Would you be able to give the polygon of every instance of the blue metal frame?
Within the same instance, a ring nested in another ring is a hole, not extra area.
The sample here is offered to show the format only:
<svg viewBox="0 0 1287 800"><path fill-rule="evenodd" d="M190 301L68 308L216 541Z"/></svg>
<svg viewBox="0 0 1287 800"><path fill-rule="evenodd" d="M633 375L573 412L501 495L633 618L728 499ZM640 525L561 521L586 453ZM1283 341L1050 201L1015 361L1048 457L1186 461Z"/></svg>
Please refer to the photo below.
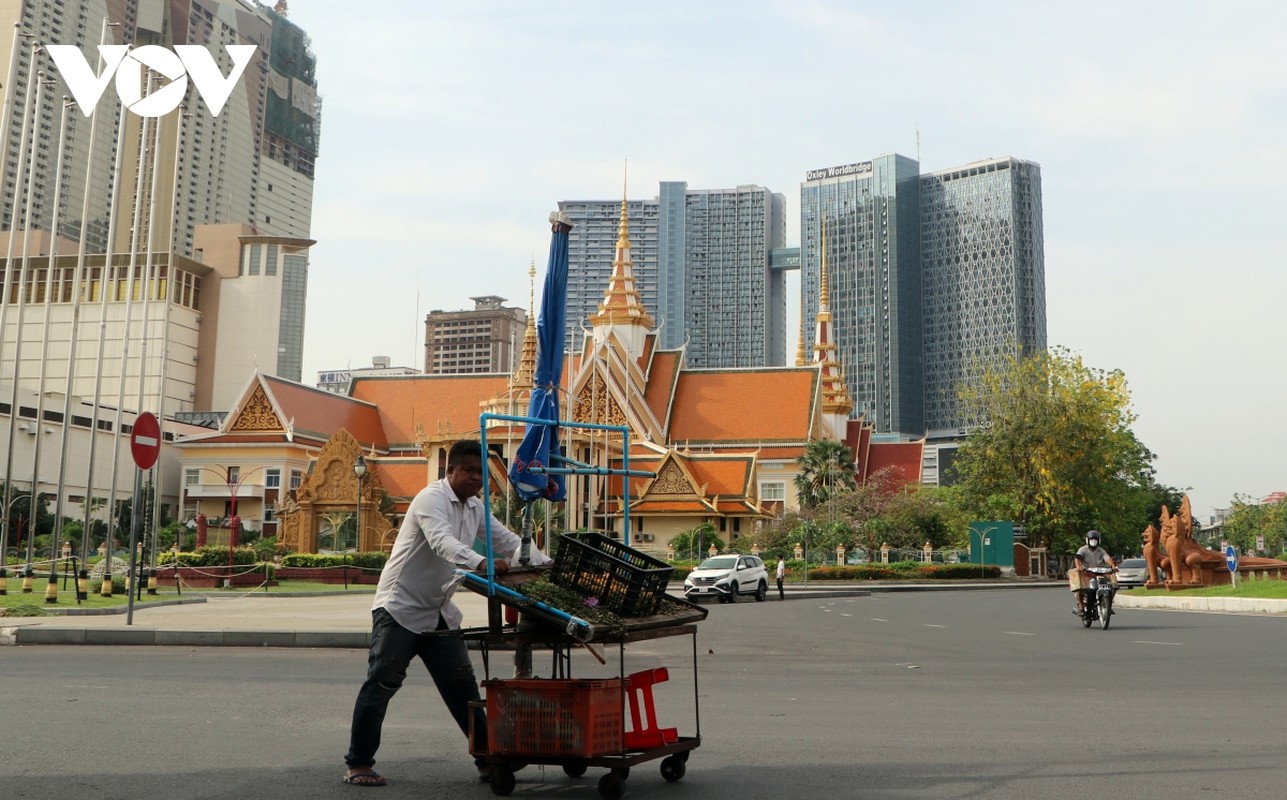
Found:
<svg viewBox="0 0 1287 800"><path fill-rule="evenodd" d="M623 445L623 468L619 470L603 467L596 467L562 456L558 457L562 463L574 465L570 467L553 467L531 468L532 472L564 474L620 475L628 477L656 477L654 472L630 469L629 454L629 429L625 426L590 423L577 423L524 416L484 413L480 417L480 440L484 458L483 483L482 491L485 509L487 576L489 587L488 596L492 595L495 586L493 560L494 556L490 524L492 517L489 486L490 476L490 451L487 444L488 421L495 420L593 430L615 431L621 434ZM630 540L629 495L627 483L625 495L627 501L623 505L623 520L622 543L629 547Z"/></svg>

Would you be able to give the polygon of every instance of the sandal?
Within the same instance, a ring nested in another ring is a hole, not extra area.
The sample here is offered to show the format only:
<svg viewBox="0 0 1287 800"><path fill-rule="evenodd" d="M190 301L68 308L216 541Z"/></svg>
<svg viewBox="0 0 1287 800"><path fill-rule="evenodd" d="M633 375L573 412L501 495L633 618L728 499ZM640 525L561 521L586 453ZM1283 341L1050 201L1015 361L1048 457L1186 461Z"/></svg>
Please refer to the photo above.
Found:
<svg viewBox="0 0 1287 800"><path fill-rule="evenodd" d="M351 770L345 773L342 777L342 782L350 785L370 787L385 786L387 783L384 777L370 768L359 768L357 771Z"/></svg>

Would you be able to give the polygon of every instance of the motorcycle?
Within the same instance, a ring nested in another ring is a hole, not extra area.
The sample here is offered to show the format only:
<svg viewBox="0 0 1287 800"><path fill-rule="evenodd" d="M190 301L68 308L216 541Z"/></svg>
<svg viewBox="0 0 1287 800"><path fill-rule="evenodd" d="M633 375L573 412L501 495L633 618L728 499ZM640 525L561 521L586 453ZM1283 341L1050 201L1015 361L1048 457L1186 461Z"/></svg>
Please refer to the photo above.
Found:
<svg viewBox="0 0 1287 800"><path fill-rule="evenodd" d="M1111 576L1117 569L1110 567L1089 567L1082 570L1089 575L1086 587L1082 589L1083 599L1082 620L1084 627L1089 628L1094 622L1098 621L1102 629L1108 629L1113 614L1112 603L1115 590L1112 584Z"/></svg>

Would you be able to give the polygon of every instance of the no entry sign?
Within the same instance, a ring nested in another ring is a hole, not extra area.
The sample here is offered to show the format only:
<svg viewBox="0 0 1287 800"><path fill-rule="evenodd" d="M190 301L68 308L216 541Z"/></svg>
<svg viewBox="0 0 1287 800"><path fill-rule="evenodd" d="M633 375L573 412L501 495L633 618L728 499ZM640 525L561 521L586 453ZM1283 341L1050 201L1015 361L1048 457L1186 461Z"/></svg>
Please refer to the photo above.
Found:
<svg viewBox="0 0 1287 800"><path fill-rule="evenodd" d="M144 412L138 416L134 423L130 440L131 451L136 465L143 470L150 469L156 462L159 456L161 435L159 424L155 416L149 412Z"/></svg>

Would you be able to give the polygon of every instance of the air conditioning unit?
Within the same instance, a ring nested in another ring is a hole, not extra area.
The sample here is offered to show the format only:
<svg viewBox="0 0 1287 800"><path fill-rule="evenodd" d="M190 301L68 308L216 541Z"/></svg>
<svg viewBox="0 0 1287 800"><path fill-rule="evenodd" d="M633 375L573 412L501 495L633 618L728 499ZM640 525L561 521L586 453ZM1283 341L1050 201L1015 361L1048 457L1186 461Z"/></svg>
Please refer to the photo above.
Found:
<svg viewBox="0 0 1287 800"><path fill-rule="evenodd" d="M652 542L654 539L653 535L648 533L641 533L636 536L637 540L641 542Z"/></svg>

